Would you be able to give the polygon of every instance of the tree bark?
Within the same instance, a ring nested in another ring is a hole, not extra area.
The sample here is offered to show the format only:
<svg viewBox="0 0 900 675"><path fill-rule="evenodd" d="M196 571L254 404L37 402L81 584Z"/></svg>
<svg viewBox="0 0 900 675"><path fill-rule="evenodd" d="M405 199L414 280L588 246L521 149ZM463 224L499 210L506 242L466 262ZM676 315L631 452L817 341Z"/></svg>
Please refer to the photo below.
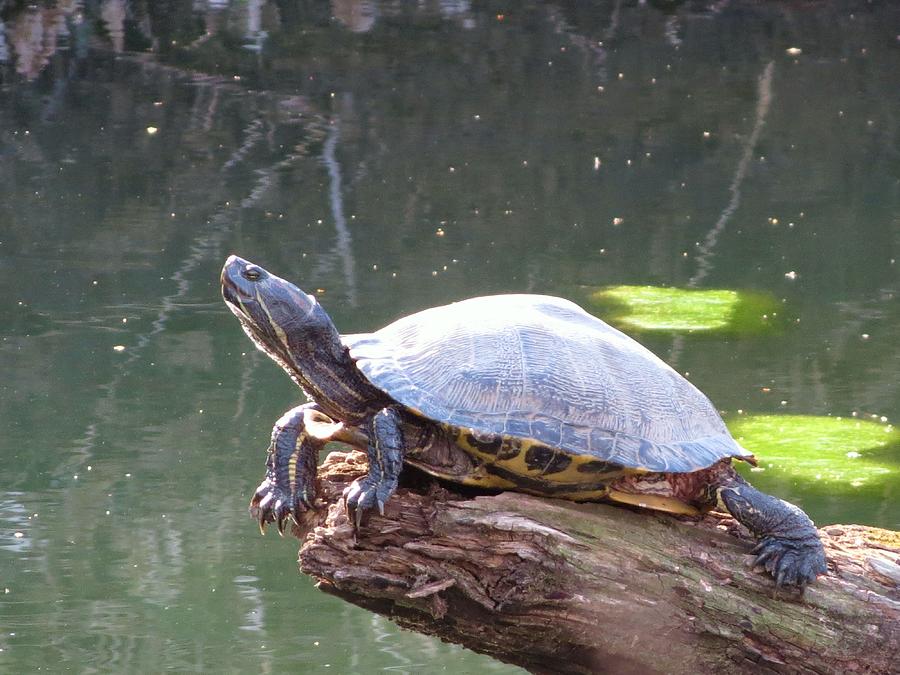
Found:
<svg viewBox="0 0 900 675"><path fill-rule="evenodd" d="M333 452L320 469L318 487L322 508L311 512L292 531L301 539L300 570L316 578L320 589L388 617L403 627L442 638L537 673L900 673L900 533L853 525L832 525L821 530L830 570L801 596L796 591L775 593L772 578L747 566L752 539L731 517L714 513L696 520L602 504L580 504L513 493L486 496L451 492L423 474L404 471L406 482L388 502L384 515L367 513L360 530L354 531L340 499L343 488L366 471L365 454Z"/></svg>

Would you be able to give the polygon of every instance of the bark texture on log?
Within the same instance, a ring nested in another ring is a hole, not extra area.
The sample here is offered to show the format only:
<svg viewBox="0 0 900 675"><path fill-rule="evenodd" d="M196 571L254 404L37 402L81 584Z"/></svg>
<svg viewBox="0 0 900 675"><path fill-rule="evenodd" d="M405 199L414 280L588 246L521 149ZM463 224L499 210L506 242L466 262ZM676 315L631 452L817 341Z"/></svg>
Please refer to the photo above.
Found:
<svg viewBox="0 0 900 675"><path fill-rule="evenodd" d="M370 512L357 533L347 518L340 498L343 488L366 471L365 454L333 452L319 470L319 492L323 509L310 512L293 533L301 539L300 569L317 579L322 590L389 617L401 626L448 640L538 673L900 673L900 533L853 525L831 525L821 530L830 572L808 588L804 596L783 591L775 598L771 578L747 567L752 539L729 517L715 513L696 520L602 504L579 504L512 493L489 496L467 496L451 492L422 475L391 497L383 516Z"/></svg>

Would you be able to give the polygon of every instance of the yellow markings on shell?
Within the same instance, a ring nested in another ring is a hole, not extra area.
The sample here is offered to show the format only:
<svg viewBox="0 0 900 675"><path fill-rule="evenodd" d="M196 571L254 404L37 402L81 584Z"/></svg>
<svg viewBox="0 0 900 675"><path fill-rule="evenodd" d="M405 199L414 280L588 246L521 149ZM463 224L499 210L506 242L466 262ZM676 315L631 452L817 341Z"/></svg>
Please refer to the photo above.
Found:
<svg viewBox="0 0 900 675"><path fill-rule="evenodd" d="M632 494L610 489L607 493L606 498L616 502L623 503L670 513L695 516L701 514L698 509L675 498L652 494Z"/></svg>
<svg viewBox="0 0 900 675"><path fill-rule="evenodd" d="M674 497L652 494L632 494L613 489L604 485L624 476L643 475L649 473L645 468L624 467L595 470L578 470L591 462L603 462L601 458L587 454L573 454L557 448L552 449L569 457L571 461L563 470L550 473L546 473L547 467L529 467L525 459L529 449L535 446L550 447L536 440L504 437L496 453L488 452L469 442L466 431L458 433L456 443L483 463L489 473L493 466L513 476L518 476L546 484L550 487L566 485L573 487L569 490L563 491L552 490L552 496L579 502L605 499L666 512L684 515L699 515L698 509ZM468 484L511 489L546 496L547 492L521 485L506 479L492 476L483 480L462 480ZM578 485L584 485L585 489L579 489Z"/></svg>
<svg viewBox="0 0 900 675"><path fill-rule="evenodd" d="M603 460L593 455L585 454L576 454L550 446L537 440L512 438L503 436L501 445L496 454L484 451L467 440L468 431L460 431L455 442L466 451L489 466L495 466L510 473L552 484L588 484L595 485L600 482L611 481L621 476L648 473L643 469L625 467L604 472L579 470L579 468L589 463ZM547 474L546 468L530 468L525 460L528 450L534 446L550 447L556 451L569 457L571 461L565 469ZM590 499L594 497L583 497L579 491L578 500ZM514 451L514 455L504 458L499 457ZM604 491L593 490L599 493Z"/></svg>
<svg viewBox="0 0 900 675"><path fill-rule="evenodd" d="M488 489L511 490L518 489L515 483L487 471L484 466L475 466L471 472L463 474L452 473L448 471L441 471L438 467L418 461L414 457L407 456L404 461L428 474L441 479L469 486Z"/></svg>

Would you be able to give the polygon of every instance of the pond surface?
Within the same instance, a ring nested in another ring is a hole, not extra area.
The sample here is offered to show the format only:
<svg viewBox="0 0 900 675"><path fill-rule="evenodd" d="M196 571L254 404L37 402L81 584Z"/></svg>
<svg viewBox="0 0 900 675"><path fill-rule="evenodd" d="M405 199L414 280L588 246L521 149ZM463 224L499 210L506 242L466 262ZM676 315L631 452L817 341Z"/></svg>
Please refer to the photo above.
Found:
<svg viewBox="0 0 900 675"><path fill-rule="evenodd" d="M245 507L260 478L271 423L300 396L283 372L250 345L219 297L218 271L232 251L316 292L343 332L363 332L427 306L492 292L536 292L567 296L631 333L706 391L762 463L750 476L759 486L803 506L818 523L851 521L900 530L900 446L893 424L900 416L900 7L892 2L442 2L71 1L0 5L0 671L419 672L423 673L520 672L472 653L394 628L390 622L320 593L295 570L296 542L259 534Z"/></svg>

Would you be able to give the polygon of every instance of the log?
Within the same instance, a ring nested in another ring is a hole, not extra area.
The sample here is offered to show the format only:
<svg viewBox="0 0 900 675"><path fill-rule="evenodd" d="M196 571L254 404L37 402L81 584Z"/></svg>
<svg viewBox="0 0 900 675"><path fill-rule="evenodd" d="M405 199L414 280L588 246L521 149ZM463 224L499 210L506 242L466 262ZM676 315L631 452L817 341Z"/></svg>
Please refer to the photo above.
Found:
<svg viewBox="0 0 900 675"><path fill-rule="evenodd" d="M716 512L694 519L597 503L581 504L514 493L487 495L453 490L414 470L404 469L403 481L382 515L369 512L358 531L347 518L341 498L343 489L367 470L363 452L331 452L320 469L317 492L322 506L291 527L301 542L299 569L317 580L319 589L387 617L402 627L438 637L537 673L899 673L900 665L900 533L854 525L834 525L820 529L830 572L804 591L775 591L771 577L748 566L752 537L730 517Z"/></svg>

